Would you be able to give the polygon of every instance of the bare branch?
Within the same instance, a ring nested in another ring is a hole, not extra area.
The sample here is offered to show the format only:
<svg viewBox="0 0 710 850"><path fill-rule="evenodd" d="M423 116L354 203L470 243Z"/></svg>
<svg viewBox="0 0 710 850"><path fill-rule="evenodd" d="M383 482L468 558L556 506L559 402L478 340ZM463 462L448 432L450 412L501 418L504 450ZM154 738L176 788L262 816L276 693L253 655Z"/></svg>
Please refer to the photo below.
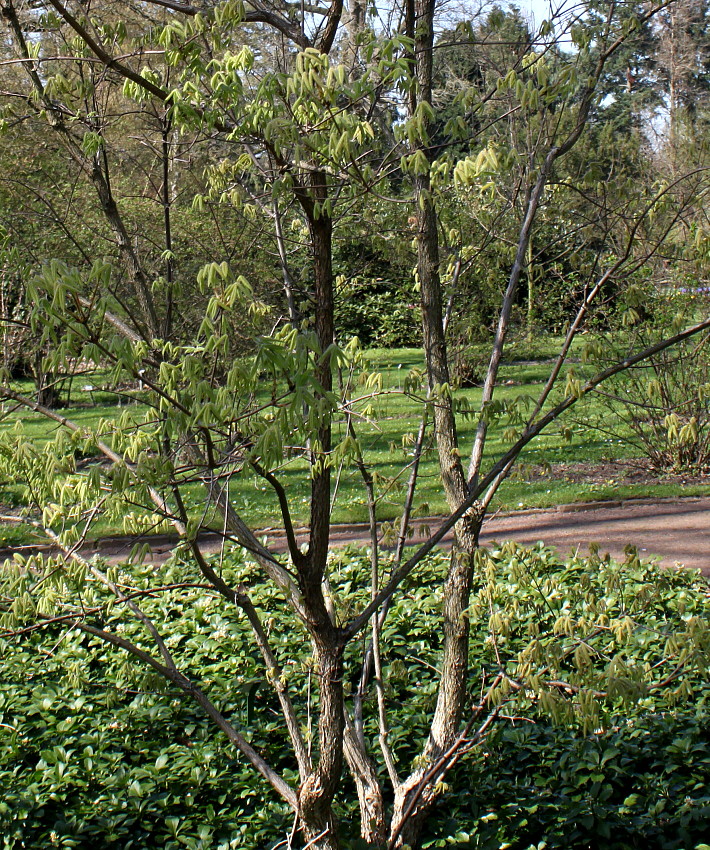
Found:
<svg viewBox="0 0 710 850"><path fill-rule="evenodd" d="M249 762L294 810L298 810L298 798L293 788L284 781L282 777L273 770L264 759L224 717L204 693L178 670L174 670L163 665L149 654L122 637L104 629L89 625L78 619L71 626L126 651L143 662L194 699L204 710L226 736L239 750Z"/></svg>
<svg viewBox="0 0 710 850"><path fill-rule="evenodd" d="M474 487L458 509L449 516L419 550L398 569L394 571L388 583L368 605L342 631L342 638L346 643L365 626L374 612L392 595L402 581L472 507L481 495L490 485L519 455L522 450L550 424L603 382L662 351L710 328L710 317L701 322L673 336L660 341L638 353L614 364L589 380L580 390L578 395L569 396L549 411L535 423L527 428L523 434L515 443L493 466L484 478Z"/></svg>
<svg viewBox="0 0 710 850"><path fill-rule="evenodd" d="M388 850L394 850L398 837L408 820L414 812L421 796L429 786L442 778L455 764L463 750L468 751L485 737L488 731L499 715L503 707L504 703L495 706L475 733L470 738L469 736L476 720L487 706L493 693L503 679L503 674L499 673L477 706L473 710L472 716L460 734L441 756L423 773L417 785L413 790L403 814L393 829L388 846Z"/></svg>
<svg viewBox="0 0 710 850"><path fill-rule="evenodd" d="M282 517L289 553L294 564L297 568L303 565L305 557L298 546L296 538L285 489L281 483L275 475L262 467L259 463L254 460L250 460L250 464L257 474L267 481L274 490L278 499Z"/></svg>
<svg viewBox="0 0 710 850"><path fill-rule="evenodd" d="M157 5L168 9L172 11L179 12L191 16L197 15L201 10L194 6L174 0L145 0L152 5Z"/></svg>
<svg viewBox="0 0 710 850"><path fill-rule="evenodd" d="M117 71L124 77L138 84L145 90L163 102L167 101L168 95L166 91L110 55L100 42L93 38L83 25L71 14L64 4L56 0L47 0L57 12L84 42L87 46L107 67Z"/></svg>
<svg viewBox="0 0 710 850"><path fill-rule="evenodd" d="M629 36L627 32L615 40L598 58L595 70L581 97L574 127L563 141L549 150L542 165L527 202L525 216L520 229L516 254L500 311L498 325L480 404L480 415L470 461L468 475L469 486L476 487L481 466L488 427L485 415L485 407L491 402L496 387L498 372L507 335L515 296L525 262L525 257L533 226L546 184L555 163L576 145L586 127L598 84L608 60L625 42ZM675 0L667 0L652 8L642 17L642 21L648 20ZM615 4L611 3L608 11L607 28L612 20Z"/></svg>
<svg viewBox="0 0 710 850"><path fill-rule="evenodd" d="M268 9L258 0L251 0L253 11L246 12L244 16L244 22L249 22L266 23L284 35L294 43L303 49L312 46L310 41L304 34L299 26L273 11Z"/></svg>

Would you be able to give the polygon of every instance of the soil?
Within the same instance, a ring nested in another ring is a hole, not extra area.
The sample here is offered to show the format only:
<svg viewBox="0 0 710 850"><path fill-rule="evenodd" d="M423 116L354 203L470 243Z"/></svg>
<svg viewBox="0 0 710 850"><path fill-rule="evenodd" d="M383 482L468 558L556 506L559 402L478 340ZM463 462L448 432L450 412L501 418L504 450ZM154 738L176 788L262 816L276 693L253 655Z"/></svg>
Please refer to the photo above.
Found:
<svg viewBox="0 0 710 850"><path fill-rule="evenodd" d="M558 463L550 465L529 464L520 466L515 474L524 479L537 478L549 480L560 480L587 485L659 485L663 484L676 485L696 484L710 486L710 473L662 472L653 469L643 458L624 461L599 461L592 463Z"/></svg>

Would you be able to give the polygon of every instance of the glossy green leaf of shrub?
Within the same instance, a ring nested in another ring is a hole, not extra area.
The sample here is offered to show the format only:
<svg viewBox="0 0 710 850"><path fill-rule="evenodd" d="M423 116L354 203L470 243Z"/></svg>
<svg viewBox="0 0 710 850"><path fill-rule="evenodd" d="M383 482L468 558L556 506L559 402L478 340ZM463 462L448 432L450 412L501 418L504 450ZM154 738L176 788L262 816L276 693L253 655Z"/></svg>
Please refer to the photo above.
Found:
<svg viewBox="0 0 710 850"><path fill-rule="evenodd" d="M596 555L563 561L543 548L527 550L509 544L479 556L470 607L470 701L476 705L482 689L504 672L497 694L501 714L492 734L444 779L449 790L427 825L422 847L516 847L694 848L706 838L710 803L705 781L710 765L707 660L708 585L697 575L641 564L632 550L623 566ZM61 624L45 630L0 639L0 834L4 850L45 847L190 848L270 848L289 837L293 817L192 705L117 652ZM162 632L180 665L283 774L296 780L284 728L245 620L203 589L182 587L142 599L145 608ZM393 751L403 766L418 753L433 707L441 638L438 615L447 557L438 554L406 581L381 632ZM285 614L277 592L258 583L252 565L231 553L222 566L230 581L249 583L305 728L312 677L309 642L296 623ZM343 549L331 556L330 577L338 617L343 620L367 602L362 577L369 572L367 552ZM133 566L121 574L136 587L178 585L191 579L191 567L178 561L157 571ZM117 605L105 612L105 624L137 640L139 630ZM345 776L339 805L342 824L351 822L356 793ZM350 689L358 683L358 647L350 646L345 664ZM377 731L373 700L368 700L365 730L375 751ZM346 850L360 845L346 830Z"/></svg>

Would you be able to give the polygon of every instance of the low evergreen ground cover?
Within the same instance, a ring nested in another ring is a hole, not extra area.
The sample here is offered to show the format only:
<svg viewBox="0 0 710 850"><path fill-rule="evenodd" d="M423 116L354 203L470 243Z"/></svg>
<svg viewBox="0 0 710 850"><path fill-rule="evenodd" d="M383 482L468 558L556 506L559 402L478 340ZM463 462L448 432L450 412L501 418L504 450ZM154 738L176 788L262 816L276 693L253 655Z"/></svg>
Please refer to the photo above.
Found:
<svg viewBox="0 0 710 850"><path fill-rule="evenodd" d="M504 694L505 706L489 737L462 758L445 778L448 790L426 827L422 848L561 848L668 848L705 848L710 811L707 777L710 766L710 686L708 682L707 583L696 574L641 564L632 552L623 566L594 555L563 562L545 549L526 550L509 545L483 559L471 602L470 702L477 703L482 685L501 669L526 687ZM62 625L0 640L0 845L4 848L182 848L264 850L286 845L293 818L229 745L192 706L124 656ZM247 623L201 588L182 588L145 598L142 606L158 625L180 664L287 777L294 771L274 692L264 679ZM418 751L435 698L434 679L441 637L435 630L446 558L439 554L422 566L393 607L383 629L383 666L394 756L403 766ZM258 605L284 669L308 741L309 657L294 655L293 622L285 616L276 593L259 590ZM344 613L363 602L347 592L350 577L367 568L367 552L352 549L333 554L330 570L344 594L336 603ZM255 568L233 552L222 565L226 577L248 581ZM190 567L178 559L162 568L161 582L175 585L191 577ZM135 638L140 628L124 618L119 606L106 613L106 625ZM355 790L344 776L339 815L346 825L356 804ZM367 702L366 730L374 752L378 749L375 700ZM345 676L358 680L357 647L350 647ZM363 850L362 842L346 830L345 850ZM542 680L564 677L566 688Z"/></svg>

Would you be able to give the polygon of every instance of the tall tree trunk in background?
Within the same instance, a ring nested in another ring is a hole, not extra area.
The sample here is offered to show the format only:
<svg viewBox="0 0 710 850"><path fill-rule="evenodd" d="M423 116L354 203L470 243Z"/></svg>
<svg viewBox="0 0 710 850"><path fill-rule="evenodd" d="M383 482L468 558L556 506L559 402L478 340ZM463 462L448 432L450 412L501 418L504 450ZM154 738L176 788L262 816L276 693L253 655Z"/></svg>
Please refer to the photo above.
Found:
<svg viewBox="0 0 710 850"><path fill-rule="evenodd" d="M363 0L348 0L348 8L344 18L346 30L346 40L343 61L350 71L351 79L358 76L357 62L358 58L358 38L365 28L367 9L367 3Z"/></svg>
<svg viewBox="0 0 710 850"><path fill-rule="evenodd" d="M57 407L59 402L59 394L55 377L51 372L47 372L44 367L44 360L47 350L39 349L34 353L34 361L33 376L35 384L36 398L38 404L50 409Z"/></svg>
<svg viewBox="0 0 710 850"><path fill-rule="evenodd" d="M710 11L706 0L685 0L673 4L659 17L660 25L659 49L657 57L661 79L665 79L668 109L668 156L672 174L676 176L681 166L685 166L689 148L697 142L696 133L697 116L707 110L708 98L706 81L710 62Z"/></svg>

